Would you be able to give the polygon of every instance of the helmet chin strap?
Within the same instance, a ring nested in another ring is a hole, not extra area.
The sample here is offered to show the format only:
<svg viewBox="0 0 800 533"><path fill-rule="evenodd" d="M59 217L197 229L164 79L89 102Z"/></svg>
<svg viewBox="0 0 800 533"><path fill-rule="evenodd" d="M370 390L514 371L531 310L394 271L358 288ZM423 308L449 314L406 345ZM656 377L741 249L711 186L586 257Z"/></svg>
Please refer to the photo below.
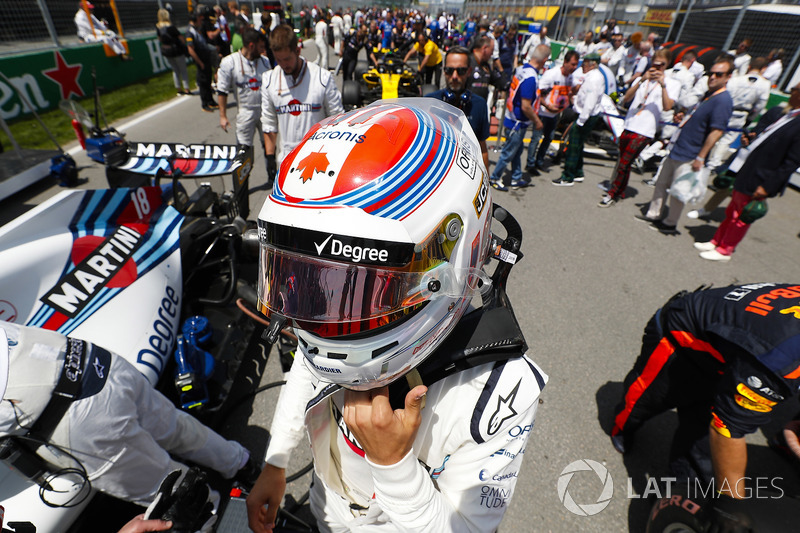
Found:
<svg viewBox="0 0 800 533"><path fill-rule="evenodd" d="M273 344L277 341L281 331L285 326L289 322L287 318L279 314L273 313L271 319L269 329L265 332L267 343Z"/></svg>

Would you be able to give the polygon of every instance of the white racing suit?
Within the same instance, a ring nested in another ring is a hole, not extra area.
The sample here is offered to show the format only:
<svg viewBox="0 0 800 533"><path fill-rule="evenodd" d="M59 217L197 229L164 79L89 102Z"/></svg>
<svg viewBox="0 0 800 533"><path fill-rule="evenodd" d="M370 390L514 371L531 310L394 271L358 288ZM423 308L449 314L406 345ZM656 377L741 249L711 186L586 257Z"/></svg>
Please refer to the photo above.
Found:
<svg viewBox="0 0 800 533"><path fill-rule="evenodd" d="M298 353L278 402L266 458L273 466L286 467L292 450L302 439L305 426L314 455L315 481L311 490L311 507L321 531L393 532L397 531L462 532L490 532L497 528L512 497L529 435L533 425L540 392L548 378L527 356L482 365L458 372L428 385L427 400L412 451L396 465L380 466L369 462L341 418L343 388L315 381L304 358Z"/></svg>
<svg viewBox="0 0 800 533"><path fill-rule="evenodd" d="M121 357L86 343L85 362L81 377L81 396L70 405L48 440L72 454L81 462L93 487L119 498L143 505L151 503L163 479L174 469L188 469L169 457L172 453L217 471L227 478L233 477L246 462L249 454L239 443L226 440L186 413L179 410L144 378L135 367ZM0 403L0 436L23 435L44 411L59 380L68 350L67 337L51 331L19 326L0 321L0 327L6 332L9 342L8 386ZM46 460L63 468L75 468L75 462L52 447L40 447L38 453Z"/></svg>
<svg viewBox="0 0 800 533"><path fill-rule="evenodd" d="M114 32L108 29L104 23L91 14L91 22L84 9L79 9L74 16L74 21L79 38L88 43L97 42L101 42L106 44L118 55L124 55L127 51Z"/></svg>
<svg viewBox="0 0 800 533"><path fill-rule="evenodd" d="M342 113L341 95L329 70L321 68L317 65L302 59L303 65L295 86L292 76L285 74L281 68L277 67L263 75L262 84L262 127L264 133L280 133L280 145L276 155L278 164L303 138L313 125L326 117Z"/></svg>
<svg viewBox="0 0 800 533"><path fill-rule="evenodd" d="M253 146L253 136L257 130L263 145L263 135L261 135L261 88L263 74L271 70L270 60L261 55L253 61L246 59L239 51L223 58L217 73L217 91L226 95L236 90L238 106L236 124L236 138L239 145Z"/></svg>

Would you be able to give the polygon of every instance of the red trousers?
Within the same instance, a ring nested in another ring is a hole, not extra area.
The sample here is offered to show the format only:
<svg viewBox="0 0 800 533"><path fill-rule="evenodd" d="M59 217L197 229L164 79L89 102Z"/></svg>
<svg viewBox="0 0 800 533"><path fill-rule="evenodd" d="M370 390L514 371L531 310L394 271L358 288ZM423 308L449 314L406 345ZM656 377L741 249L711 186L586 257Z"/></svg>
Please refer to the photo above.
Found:
<svg viewBox="0 0 800 533"><path fill-rule="evenodd" d="M736 247L744 237L751 225L743 222L739 218L745 206L751 201L752 197L743 193L733 190L731 201L726 210L726 217L718 229L711 242L716 245L716 249L720 254L727 255L731 255L734 251Z"/></svg>

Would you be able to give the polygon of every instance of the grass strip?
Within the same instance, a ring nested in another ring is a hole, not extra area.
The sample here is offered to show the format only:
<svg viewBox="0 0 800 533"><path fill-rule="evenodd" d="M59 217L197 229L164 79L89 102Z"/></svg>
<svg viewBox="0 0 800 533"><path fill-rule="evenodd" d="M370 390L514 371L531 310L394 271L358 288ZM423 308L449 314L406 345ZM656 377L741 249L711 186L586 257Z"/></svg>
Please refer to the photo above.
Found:
<svg viewBox="0 0 800 533"><path fill-rule="evenodd" d="M114 90L104 94L100 88L100 102L109 124L174 97L176 93L172 78L172 71L166 72ZM31 114L9 122L9 128L21 148L38 149L54 149L54 145L36 119ZM71 125L71 119L60 109L40 113L40 118L62 146L76 139L75 133ZM76 99L90 114L94 113L94 98L90 94L87 98ZM13 147L5 132L0 129L0 143L6 151ZM196 66L188 65L191 80L195 80ZM101 128L104 126L101 116Z"/></svg>

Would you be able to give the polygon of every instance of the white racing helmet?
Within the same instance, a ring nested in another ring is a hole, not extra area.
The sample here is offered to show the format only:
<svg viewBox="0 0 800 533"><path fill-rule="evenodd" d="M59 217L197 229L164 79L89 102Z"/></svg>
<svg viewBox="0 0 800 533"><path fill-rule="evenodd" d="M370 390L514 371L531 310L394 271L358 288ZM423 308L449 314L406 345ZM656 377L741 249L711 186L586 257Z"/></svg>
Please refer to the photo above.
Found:
<svg viewBox="0 0 800 533"><path fill-rule="evenodd" d="M381 101L361 109L331 117L314 126L283 162L273 190L259 214L260 265L259 280L259 308L263 313L283 316L291 322L312 372L322 380L359 391L386 385L420 364L448 336L467 308L475 292L492 283L482 268L488 255L491 232L491 191L476 137L462 112L431 97Z"/></svg>

